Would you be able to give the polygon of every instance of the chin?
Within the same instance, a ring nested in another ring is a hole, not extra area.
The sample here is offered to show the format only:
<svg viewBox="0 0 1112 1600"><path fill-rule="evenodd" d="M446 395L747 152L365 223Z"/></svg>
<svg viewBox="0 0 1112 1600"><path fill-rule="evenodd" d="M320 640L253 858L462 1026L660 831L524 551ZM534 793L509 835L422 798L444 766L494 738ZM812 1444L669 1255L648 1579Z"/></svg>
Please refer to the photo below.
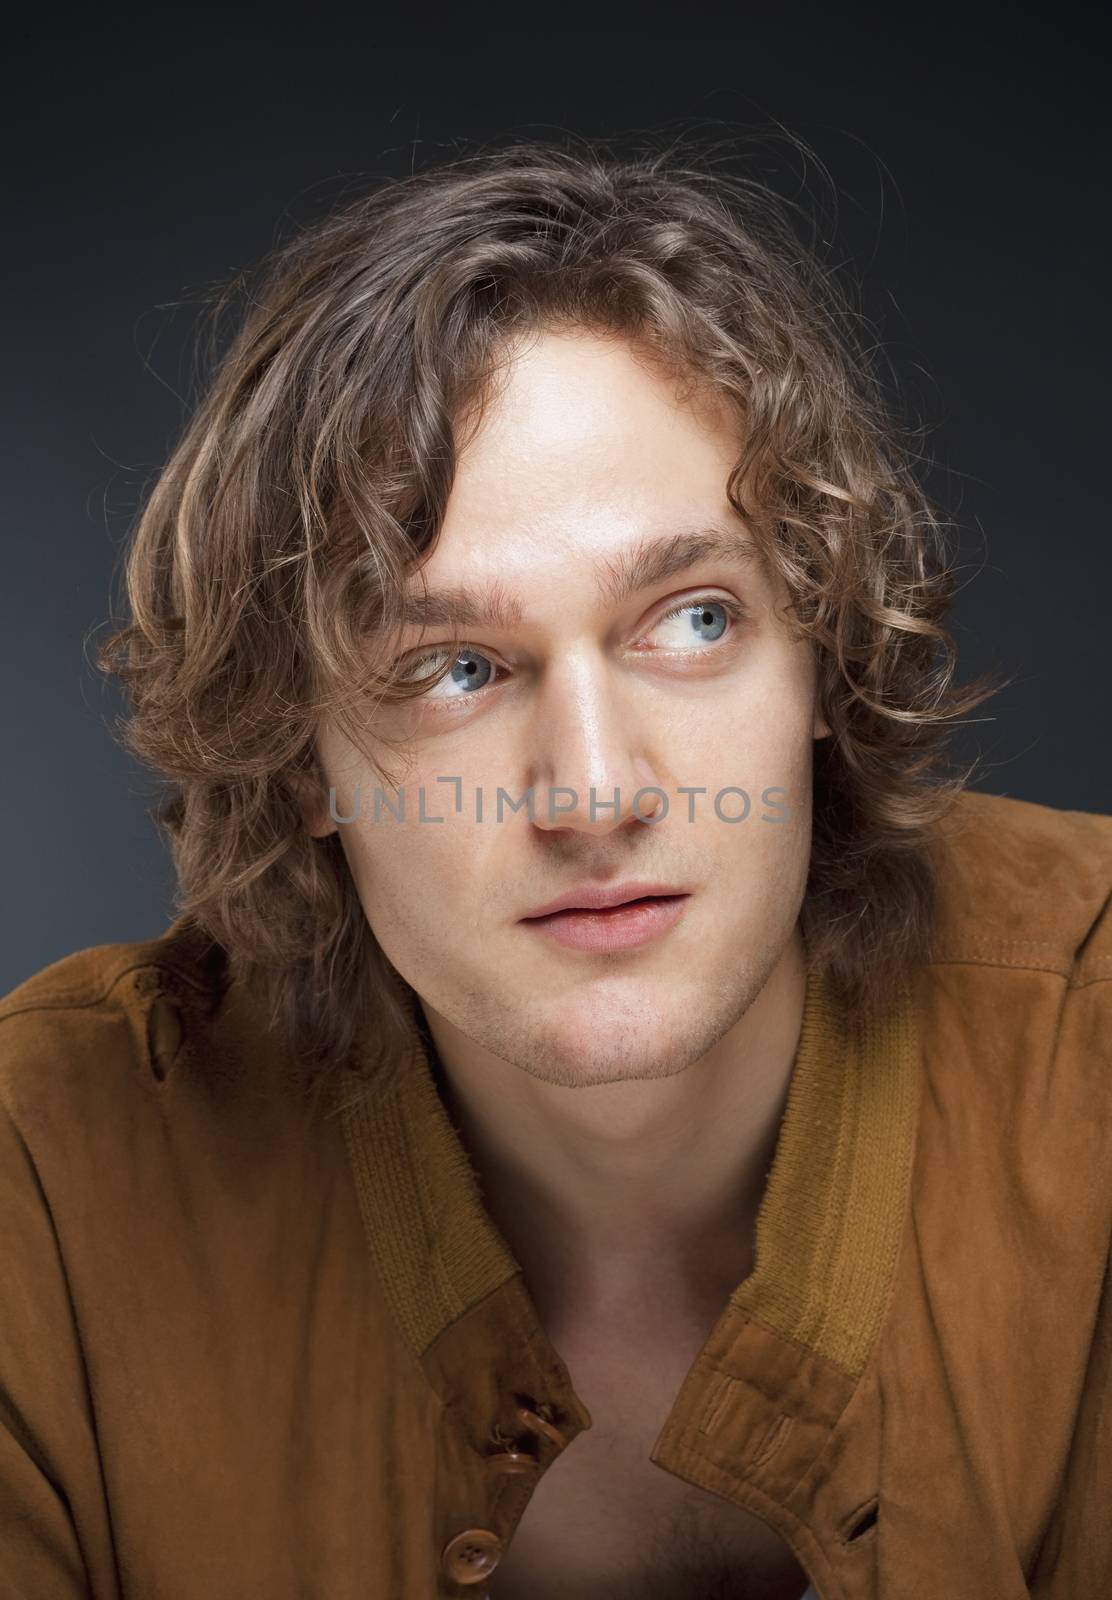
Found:
<svg viewBox="0 0 1112 1600"><path fill-rule="evenodd" d="M571 1005L540 1028L533 1048L524 1048L526 1069L546 1081L567 1085L585 1085L621 1081L660 1079L681 1073L703 1057L729 1028L735 1016L716 1017L708 1006L693 1007L690 997L683 996L673 1009L662 1008L658 999L633 1008L587 1007L570 1016ZM700 1018L700 1026L692 1027L692 1014Z"/></svg>

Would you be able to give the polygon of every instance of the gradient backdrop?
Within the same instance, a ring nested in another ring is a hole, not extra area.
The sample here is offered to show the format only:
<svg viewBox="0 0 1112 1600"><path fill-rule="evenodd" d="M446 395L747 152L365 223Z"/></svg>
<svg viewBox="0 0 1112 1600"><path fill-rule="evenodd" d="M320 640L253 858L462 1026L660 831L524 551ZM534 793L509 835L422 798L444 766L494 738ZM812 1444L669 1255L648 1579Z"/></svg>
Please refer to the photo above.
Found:
<svg viewBox="0 0 1112 1600"><path fill-rule="evenodd" d="M321 21L177 21L153 9L128 18L89 12L74 23L45 7L9 31L5 284L3 684L3 933L0 993L72 949L160 933L172 915L173 870L148 812L156 788L109 735L123 704L90 664L111 609L123 543L144 491L178 431L190 378L189 329L199 295L378 174L399 174L480 142L572 132L634 142L642 132L727 137L780 123L807 141L832 179L774 146L761 168L779 189L820 209L829 254L860 280L860 300L906 393L906 415L926 423L930 488L959 529L965 583L954 621L965 678L993 665L1016 678L958 745L984 758L979 787L1060 807L1112 812L1109 619L1112 582L1107 489L1109 274L1107 56L1090 14L1070 8L854 11L840 7L642 6L636 8L385 10Z"/></svg>

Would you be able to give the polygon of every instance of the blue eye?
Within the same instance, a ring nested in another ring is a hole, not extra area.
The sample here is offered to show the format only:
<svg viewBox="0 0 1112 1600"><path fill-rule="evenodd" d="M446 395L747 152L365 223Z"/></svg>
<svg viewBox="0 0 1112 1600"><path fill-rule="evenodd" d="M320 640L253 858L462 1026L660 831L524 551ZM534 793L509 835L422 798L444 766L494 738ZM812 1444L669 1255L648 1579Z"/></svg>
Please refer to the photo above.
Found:
<svg viewBox="0 0 1112 1600"><path fill-rule="evenodd" d="M458 656L446 680L454 684L465 691L475 690L486 686L493 675L493 666L487 658L475 652L468 651Z"/></svg>
<svg viewBox="0 0 1112 1600"><path fill-rule="evenodd" d="M716 643L726 633L729 621L738 614L733 606L721 600L707 599L685 604L666 614L653 628L652 634L667 628L669 635L664 648L679 649Z"/></svg>
<svg viewBox="0 0 1112 1600"><path fill-rule="evenodd" d="M425 692L430 699L462 698L489 685L494 673L494 667L488 658L476 651L464 650L455 659L448 674ZM444 664L446 652L431 651L413 660L404 667L401 676L404 681L413 681L429 675Z"/></svg>

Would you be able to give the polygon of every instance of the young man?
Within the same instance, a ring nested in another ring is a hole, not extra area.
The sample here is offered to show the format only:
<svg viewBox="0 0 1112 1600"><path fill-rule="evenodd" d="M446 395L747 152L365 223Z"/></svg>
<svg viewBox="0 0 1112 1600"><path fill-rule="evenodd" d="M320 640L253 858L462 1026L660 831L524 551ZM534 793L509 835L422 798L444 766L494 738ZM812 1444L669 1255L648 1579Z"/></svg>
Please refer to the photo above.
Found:
<svg viewBox="0 0 1112 1600"><path fill-rule="evenodd" d="M1112 819L986 796L937 775L947 727L985 691L956 692L942 617L951 592L938 528L882 413L837 295L745 185L652 161L529 145L385 187L287 247L266 279L138 527L128 573L133 619L104 652L135 698L131 745L176 782L165 816L184 893L182 914L161 939L76 953L22 984L0 1007L5 1312L0 1327L0 1546L11 1593L109 1597L448 1595L871 1600L914 1594L1072 1599L1112 1587L1109 1237Z"/></svg>

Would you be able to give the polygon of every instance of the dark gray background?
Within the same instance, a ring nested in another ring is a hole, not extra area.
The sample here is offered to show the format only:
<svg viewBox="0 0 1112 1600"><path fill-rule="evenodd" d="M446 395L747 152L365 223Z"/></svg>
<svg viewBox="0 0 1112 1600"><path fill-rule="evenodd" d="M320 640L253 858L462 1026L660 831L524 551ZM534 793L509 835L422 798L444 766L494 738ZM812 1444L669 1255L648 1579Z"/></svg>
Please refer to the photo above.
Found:
<svg viewBox="0 0 1112 1600"><path fill-rule="evenodd" d="M929 486L959 528L966 580L954 620L965 679L992 665L1016 677L959 747L985 757L979 787L1061 807L1112 812L1109 724L1109 524L1105 491L1109 316L1106 55L1087 12L988 9L895 11L642 5L636 8L420 10L291 23L167 21L158 12L64 23L49 7L10 36L4 305L9 321L4 430L4 914L0 992L74 948L159 934L172 914L172 868L147 811L156 789L107 732L122 703L89 664L103 634L122 546L145 486L167 453L184 414L190 322L198 295L377 174L407 172L476 142L571 131L622 140L657 131L716 137L781 122L808 142L831 174L839 203L836 220L818 174L781 153L766 170L789 196L810 192L826 211L831 254L861 280L861 301L907 394L907 413L928 423Z"/></svg>

